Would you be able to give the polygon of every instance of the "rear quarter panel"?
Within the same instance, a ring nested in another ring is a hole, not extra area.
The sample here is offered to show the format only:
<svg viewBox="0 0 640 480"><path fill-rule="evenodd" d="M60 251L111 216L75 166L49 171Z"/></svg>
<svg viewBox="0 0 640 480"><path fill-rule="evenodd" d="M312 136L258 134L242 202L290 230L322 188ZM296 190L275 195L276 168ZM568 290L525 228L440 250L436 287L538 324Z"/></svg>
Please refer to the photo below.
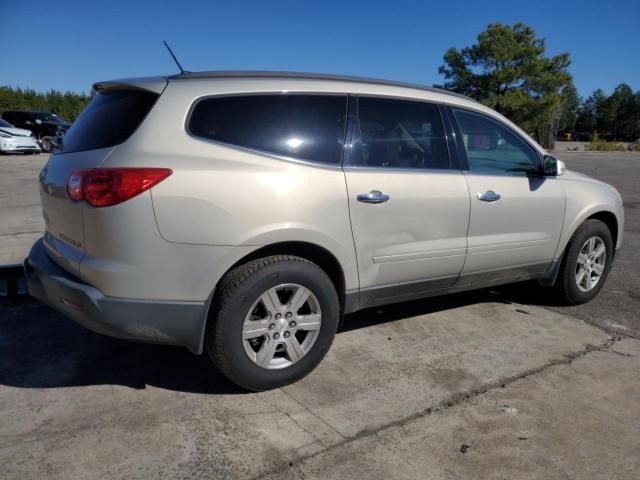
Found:
<svg viewBox="0 0 640 480"><path fill-rule="evenodd" d="M154 213L160 235L168 242L183 245L247 247L251 250L281 241L302 241L316 244L330 251L339 261L344 271L347 290L358 289L357 269L349 216L345 179L343 170L284 160L265 155L225 146L191 136L184 127L191 106L198 97L225 92L216 90L214 82L193 82L186 88L175 88L171 82L156 104L153 111L130 141L118 148L103 166L151 166L172 168L173 174L151 190ZM244 247L237 252L246 252Z"/></svg>

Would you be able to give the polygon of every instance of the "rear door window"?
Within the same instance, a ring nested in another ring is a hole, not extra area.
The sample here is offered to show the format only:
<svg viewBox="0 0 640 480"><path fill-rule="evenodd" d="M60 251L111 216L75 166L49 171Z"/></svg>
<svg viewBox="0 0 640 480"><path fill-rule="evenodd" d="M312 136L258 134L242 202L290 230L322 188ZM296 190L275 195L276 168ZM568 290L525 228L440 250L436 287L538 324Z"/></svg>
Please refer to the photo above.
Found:
<svg viewBox="0 0 640 480"><path fill-rule="evenodd" d="M197 102L188 121L188 131L195 136L231 145L298 159L327 164L340 164L345 135L347 104L347 97L341 95L290 94L259 94L206 98Z"/></svg>
<svg viewBox="0 0 640 480"><path fill-rule="evenodd" d="M159 95L155 93L143 90L105 90L97 93L93 99L74 122L63 138L62 152L65 153L98 149L115 146L127 140L142 122L155 103Z"/></svg>
<svg viewBox="0 0 640 480"><path fill-rule="evenodd" d="M448 149L442 119L438 107L433 103L373 97L359 97L358 102L358 121L354 129L353 151L350 157L350 164L356 166L397 169L449 169L450 165Z"/></svg>

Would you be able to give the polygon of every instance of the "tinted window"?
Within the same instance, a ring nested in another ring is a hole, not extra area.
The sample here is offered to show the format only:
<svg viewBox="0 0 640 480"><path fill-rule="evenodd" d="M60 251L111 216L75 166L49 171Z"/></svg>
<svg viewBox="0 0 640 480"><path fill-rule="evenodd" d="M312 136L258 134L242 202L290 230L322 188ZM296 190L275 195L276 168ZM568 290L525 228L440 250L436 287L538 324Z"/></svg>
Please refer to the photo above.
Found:
<svg viewBox="0 0 640 480"><path fill-rule="evenodd" d="M98 149L117 145L125 141L137 128L153 106L159 95L151 92L139 90L109 90L99 92L78 117L63 138L63 153Z"/></svg>
<svg viewBox="0 0 640 480"><path fill-rule="evenodd" d="M0 127L11 128L14 126L8 122L1 119L0 120Z"/></svg>
<svg viewBox="0 0 640 480"><path fill-rule="evenodd" d="M15 112L4 112L2 116L6 121L11 122L18 122L22 120L20 114Z"/></svg>
<svg viewBox="0 0 640 480"><path fill-rule="evenodd" d="M446 140L442 120L437 106L429 103L377 98L358 98L358 127L355 132L354 147L350 162L353 165L373 167L448 169L450 165Z"/></svg>
<svg viewBox="0 0 640 480"><path fill-rule="evenodd" d="M521 137L499 122L482 115L463 110L454 109L456 119L460 128L469 166L470 171L493 173L510 173L517 172L538 173L538 161L536 153Z"/></svg>
<svg viewBox="0 0 640 480"><path fill-rule="evenodd" d="M295 94L271 94L207 98L198 102L194 108L189 120L188 129L193 135L229 144L263 151L295 158L330 164L339 164L344 140L347 99L343 96L299 95Z"/></svg>

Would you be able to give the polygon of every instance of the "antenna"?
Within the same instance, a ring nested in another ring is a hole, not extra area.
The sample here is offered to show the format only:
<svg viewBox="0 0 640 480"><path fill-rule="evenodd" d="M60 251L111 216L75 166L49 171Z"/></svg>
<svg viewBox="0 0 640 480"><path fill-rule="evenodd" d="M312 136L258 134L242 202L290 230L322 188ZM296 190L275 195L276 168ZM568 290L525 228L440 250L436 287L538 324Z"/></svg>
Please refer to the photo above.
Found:
<svg viewBox="0 0 640 480"><path fill-rule="evenodd" d="M179 69L181 74L188 73L190 73L184 70L178 60L170 47L166 41L162 41Z"/></svg>

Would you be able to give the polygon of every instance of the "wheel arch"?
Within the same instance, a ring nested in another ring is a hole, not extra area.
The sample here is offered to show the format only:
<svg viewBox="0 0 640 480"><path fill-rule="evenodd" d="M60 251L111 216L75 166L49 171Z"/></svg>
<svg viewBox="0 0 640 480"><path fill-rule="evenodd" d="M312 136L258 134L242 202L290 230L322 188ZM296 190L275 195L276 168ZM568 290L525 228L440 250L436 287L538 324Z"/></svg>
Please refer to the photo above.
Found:
<svg viewBox="0 0 640 480"><path fill-rule="evenodd" d="M614 208L608 205L600 204L583 209L579 214L570 215L570 211L566 221L570 218L574 219L569 223L565 224L554 258L558 260L562 258L569 242L578 228L586 221L592 219L596 219L605 223L611 232L614 246L614 255L615 249L619 244L623 219L618 217Z"/></svg>
<svg viewBox="0 0 640 480"><path fill-rule="evenodd" d="M345 273L337 257L327 249L319 245L310 242L302 241L283 241L261 247L246 255L229 268L226 273L241 265L256 259L274 255L291 255L300 257L310 261L317 265L328 275L334 285L340 301L341 312L344 311L346 284Z"/></svg>
<svg viewBox="0 0 640 480"><path fill-rule="evenodd" d="M604 206L599 206L588 210L579 215L563 233L554 258L552 267L547 277L540 280L543 285L550 286L555 284L559 271L564 260L567 247L571 239L579 227L585 222L592 219L600 220L608 227L611 233L614 247L612 254L615 257L617 243L620 235L620 222L616 214L610 209Z"/></svg>
<svg viewBox="0 0 640 480"><path fill-rule="evenodd" d="M608 228L611 233L614 247L612 254L615 257L617 243L618 239L618 221L616 215L610 211L602 210L591 215L582 222L593 219L599 220L603 222Z"/></svg>
<svg viewBox="0 0 640 480"><path fill-rule="evenodd" d="M310 261L317 265L327 274L334 285L339 298L341 315L340 322L342 322L342 315L345 311L346 293L346 280L344 270L337 257L326 248L311 242L301 241L282 241L260 247L247 254L238 260L221 275L213 289L207 304L206 311L199 341L199 348L195 353L202 354L204 347L204 340L207 328L211 325L210 319L212 310L215 306L215 298L219 291L222 278L229 272L241 265L256 259L274 255L291 255L300 257Z"/></svg>

